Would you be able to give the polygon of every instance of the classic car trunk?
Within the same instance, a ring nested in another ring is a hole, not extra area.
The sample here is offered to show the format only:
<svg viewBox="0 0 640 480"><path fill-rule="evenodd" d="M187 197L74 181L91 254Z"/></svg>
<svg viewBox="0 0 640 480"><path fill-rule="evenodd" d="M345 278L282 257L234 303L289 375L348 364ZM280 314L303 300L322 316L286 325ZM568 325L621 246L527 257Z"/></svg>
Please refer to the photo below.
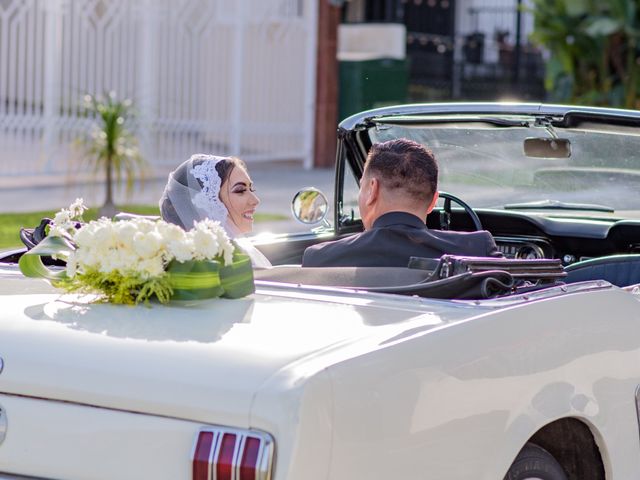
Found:
<svg viewBox="0 0 640 480"><path fill-rule="evenodd" d="M192 450L200 428L212 426L263 431L274 437L277 460L275 479L295 477L310 464L297 458L296 446L311 440L323 446L325 455L315 452L319 472L328 465L329 425L316 412L332 403L326 370L331 365L384 347L390 342L479 314L480 310L403 296L358 293L333 289L259 284L257 293L245 298L128 306L92 303L96 298L62 294L43 281L23 278L15 268L0 268L0 360L0 407L8 425L4 440L0 439L0 479L7 473L39 478L81 479L190 478Z"/></svg>
<svg viewBox="0 0 640 480"><path fill-rule="evenodd" d="M357 298L350 305L346 293L336 302L336 293L307 298L297 292L294 298L287 289L268 291L238 300L219 299L187 303L173 302L165 306L157 304L133 307L90 303L93 297L61 296L43 281L0 277L0 289L14 293L1 297L0 354L5 366L0 375L0 393L67 402L245 428L250 426L249 416L255 392L274 374L307 357L314 357L319 370L325 365L316 359L332 347L355 343L367 337L387 338L407 329L406 321L413 320L427 329L442 324L442 318L429 312L417 301L408 306L405 300L401 310ZM468 312L458 309L450 313L453 318L467 316Z"/></svg>

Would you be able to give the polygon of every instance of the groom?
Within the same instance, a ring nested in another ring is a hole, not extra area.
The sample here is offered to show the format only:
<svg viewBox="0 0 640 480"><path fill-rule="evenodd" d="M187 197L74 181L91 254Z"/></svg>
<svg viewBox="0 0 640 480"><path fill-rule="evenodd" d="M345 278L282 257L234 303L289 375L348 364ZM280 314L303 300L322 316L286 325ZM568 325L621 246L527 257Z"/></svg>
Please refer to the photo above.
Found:
<svg viewBox="0 0 640 480"><path fill-rule="evenodd" d="M418 143L407 139L397 139L373 145L369 153L361 180L358 203L365 231L340 240L313 245L305 250L302 263L302 267L369 266L382 267L386 266L407 267L410 256L433 258L438 258L444 254L471 256L501 257L493 238L488 231L462 232L431 230L425 226L426 215L434 208L437 198L438 165L431 151Z"/></svg>

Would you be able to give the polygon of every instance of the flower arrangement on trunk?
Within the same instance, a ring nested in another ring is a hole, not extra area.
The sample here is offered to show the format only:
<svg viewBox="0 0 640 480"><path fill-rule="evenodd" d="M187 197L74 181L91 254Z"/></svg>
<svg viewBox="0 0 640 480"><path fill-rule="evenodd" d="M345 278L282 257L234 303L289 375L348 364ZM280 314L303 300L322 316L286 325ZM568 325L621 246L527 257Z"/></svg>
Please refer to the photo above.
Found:
<svg viewBox="0 0 640 480"><path fill-rule="evenodd" d="M187 231L165 221L142 218L114 221L105 217L83 224L82 214L86 208L80 198L67 209L63 209L54 216L47 238L20 258L20 269L26 276L47 278L56 286L69 292L98 293L105 300L113 303L134 304L156 298L163 304L172 299L187 300L223 296L236 299L254 292L253 273L249 257L237 249L218 222L203 220ZM47 268L42 262L41 256L52 256L66 260L66 269L57 271Z"/></svg>

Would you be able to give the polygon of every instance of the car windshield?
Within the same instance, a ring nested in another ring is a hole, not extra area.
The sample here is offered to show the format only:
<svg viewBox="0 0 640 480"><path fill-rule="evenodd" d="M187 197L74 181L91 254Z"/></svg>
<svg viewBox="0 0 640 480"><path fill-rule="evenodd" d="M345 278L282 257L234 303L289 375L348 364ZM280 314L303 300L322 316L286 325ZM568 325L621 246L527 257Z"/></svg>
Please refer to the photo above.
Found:
<svg viewBox="0 0 640 480"><path fill-rule="evenodd" d="M414 118L406 122L396 119L381 119L368 132L372 142L381 142L402 137L409 138L429 147L435 154L440 166L440 190L452 193L462 198L476 208L544 208L575 214L579 211L610 212L614 209L617 216L624 216L640 209L640 196L637 192L640 185L640 128L582 121L577 128L552 127L531 116L487 118L482 121L448 117L439 121L432 118L422 123ZM542 146L543 150L536 151L535 146Z"/></svg>

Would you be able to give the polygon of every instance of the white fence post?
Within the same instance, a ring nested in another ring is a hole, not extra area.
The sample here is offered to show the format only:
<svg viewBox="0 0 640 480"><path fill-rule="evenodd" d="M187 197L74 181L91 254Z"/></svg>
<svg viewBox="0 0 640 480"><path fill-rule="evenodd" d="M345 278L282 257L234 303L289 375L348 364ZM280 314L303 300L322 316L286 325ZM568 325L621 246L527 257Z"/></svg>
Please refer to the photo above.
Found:
<svg viewBox="0 0 640 480"><path fill-rule="evenodd" d="M58 122L60 103L60 86L61 56L62 43L61 32L62 9L64 0L49 0L45 5L45 55L43 105L43 135L41 155L45 162L44 172L49 174L52 170L52 161L58 145L57 139L59 131Z"/></svg>
<svg viewBox="0 0 640 480"><path fill-rule="evenodd" d="M316 90L317 56L318 8L319 10L318 0L308 0L305 4L304 8L306 8L305 17L308 36L306 58L305 81L305 104L304 129L306 133L304 140L303 164L305 169L309 169L313 168L315 119Z"/></svg>
<svg viewBox="0 0 640 480"><path fill-rule="evenodd" d="M135 90L135 105L138 111L138 136L142 153L146 160L155 156L154 140L155 135L154 128L154 120L157 116L158 88L157 78L158 66L158 53L157 46L158 42L159 2L151 0L142 0L139 4L136 13L137 19L141 26L140 39L138 46L138 56L140 63L139 73Z"/></svg>
<svg viewBox="0 0 640 480"><path fill-rule="evenodd" d="M233 51L232 82L231 81L232 94L231 113L232 117L231 128L231 139L230 152L234 155L241 156L241 150L242 111L243 103L243 67L245 55L244 54L244 43L246 15L245 10L245 0L236 0L235 30Z"/></svg>

